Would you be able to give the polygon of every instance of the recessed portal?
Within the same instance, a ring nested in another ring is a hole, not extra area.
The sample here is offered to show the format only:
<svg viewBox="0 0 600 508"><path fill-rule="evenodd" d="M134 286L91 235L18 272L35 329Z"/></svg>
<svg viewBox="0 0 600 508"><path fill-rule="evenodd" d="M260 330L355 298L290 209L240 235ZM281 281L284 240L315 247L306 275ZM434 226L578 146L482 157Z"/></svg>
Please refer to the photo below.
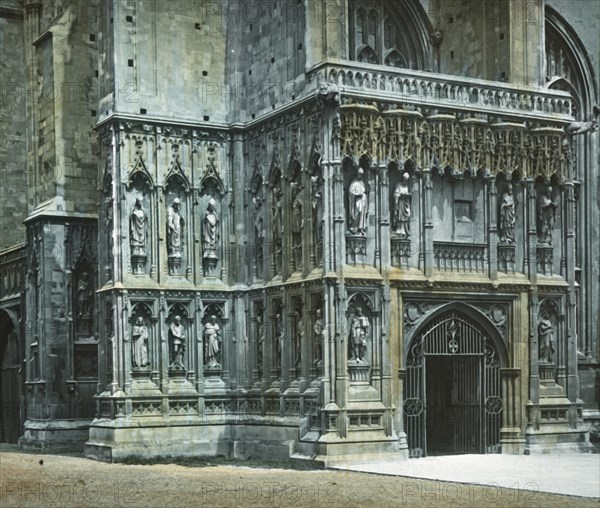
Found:
<svg viewBox="0 0 600 508"><path fill-rule="evenodd" d="M459 356L442 355L426 357L426 411L427 455L438 455L472 453L482 452L481 441L481 429L482 411L480 381L480 358L476 356Z"/></svg>
<svg viewBox="0 0 600 508"><path fill-rule="evenodd" d="M421 457L431 455L476 453L496 453L500 451L500 433L502 405L500 381L500 357L497 347L503 347L502 343L492 338L495 332L466 313L455 310L449 310L430 319L417 333L410 344L407 356L403 406L405 429L407 437L410 457Z"/></svg>

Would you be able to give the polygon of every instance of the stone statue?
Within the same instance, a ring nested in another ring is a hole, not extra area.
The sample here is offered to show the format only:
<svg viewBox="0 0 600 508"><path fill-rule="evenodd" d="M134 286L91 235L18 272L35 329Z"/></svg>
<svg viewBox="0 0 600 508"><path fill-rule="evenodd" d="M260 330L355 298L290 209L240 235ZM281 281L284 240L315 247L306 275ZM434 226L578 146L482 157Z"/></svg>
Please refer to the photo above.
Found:
<svg viewBox="0 0 600 508"><path fill-rule="evenodd" d="M136 323L133 327L132 332L132 363L133 367L144 368L149 365L148 350L148 329L144 322L144 320L141 316L137 318Z"/></svg>
<svg viewBox="0 0 600 508"><path fill-rule="evenodd" d="M91 284L88 272L83 272L78 282L77 291L77 305L78 317L85 319L91 317L92 307L92 299L93 297Z"/></svg>
<svg viewBox="0 0 600 508"><path fill-rule="evenodd" d="M172 205L168 210L168 222L167 226L168 232L168 252L170 256L177 257L181 257L182 232L184 221L180 213L180 202L179 198L174 198Z"/></svg>
<svg viewBox="0 0 600 508"><path fill-rule="evenodd" d="M323 339L324 323L322 317L321 309L316 309L316 318L314 326L314 340L313 344L314 348L314 354L315 358L314 363L318 364L322 363L323 357Z"/></svg>
<svg viewBox="0 0 600 508"><path fill-rule="evenodd" d="M276 315L275 330L275 365L277 369L281 368L281 357L283 338L283 327L281 310L279 310Z"/></svg>
<svg viewBox="0 0 600 508"><path fill-rule="evenodd" d="M203 259L209 262L210 268L214 268L218 259L218 244L220 235L219 228L220 221L216 209L216 202L212 197L209 201L202 223L203 251Z"/></svg>
<svg viewBox="0 0 600 508"><path fill-rule="evenodd" d="M368 318L364 314L362 308L359 307L355 312L351 322L349 342L349 356L351 361L361 362L366 362L365 357L367 346L367 341L370 325Z"/></svg>
<svg viewBox="0 0 600 508"><path fill-rule="evenodd" d="M221 331L215 315L212 315L204 326L204 339L206 355L205 356L205 363L208 368L220 368L221 366L218 360L219 350L220 352Z"/></svg>
<svg viewBox="0 0 600 508"><path fill-rule="evenodd" d="M366 220L368 209L368 201L366 185L363 180L364 170L359 167L356 179L352 181L348 189L349 211L349 228L351 233L364 235L366 230Z"/></svg>
<svg viewBox="0 0 600 508"><path fill-rule="evenodd" d="M555 214L557 206L555 202L552 199L552 187L548 186L544 194L541 195L538 200L538 239L539 243L544 244L551 245L555 219Z"/></svg>
<svg viewBox="0 0 600 508"><path fill-rule="evenodd" d="M300 269L302 261L302 231L304 226L303 211L303 205L301 197L301 186L296 182L292 182L291 186L292 188L292 238L295 268Z"/></svg>
<svg viewBox="0 0 600 508"><path fill-rule="evenodd" d="M402 181L397 184L394 193L394 209L395 231L399 237L405 239L409 237L410 233L411 203L412 199L409 188L409 174L405 172L402 177Z"/></svg>
<svg viewBox="0 0 600 508"><path fill-rule="evenodd" d="M515 201L514 201L512 184L509 183L506 192L504 192L501 198L500 211L499 232L500 230L500 242L513 243L515 239L514 233L516 220L515 209Z"/></svg>
<svg viewBox="0 0 600 508"><path fill-rule="evenodd" d="M301 363L301 351L302 345L304 341L304 325L302 313L300 309L295 310L295 320L296 326L294 359L293 363L294 367L298 368Z"/></svg>
<svg viewBox="0 0 600 508"><path fill-rule="evenodd" d="M280 273L281 269L282 251L282 243L284 228L282 209L283 192L281 188L278 184L273 191L272 225L273 245L273 249L275 261L275 269L276 273Z"/></svg>
<svg viewBox="0 0 600 508"><path fill-rule="evenodd" d="M262 314L258 314L256 318L257 348L257 369L260 375L262 370L264 349L264 326Z"/></svg>
<svg viewBox="0 0 600 508"><path fill-rule="evenodd" d="M171 361L173 365L182 366L183 356L185 349L185 333L183 324L181 322L181 318L178 314L171 323L170 326L169 334L171 349Z"/></svg>
<svg viewBox="0 0 600 508"><path fill-rule="evenodd" d="M539 350L538 361L541 363L553 363L554 347L554 332L552 324L547 313L543 312L540 316L538 327L538 338Z"/></svg>
<svg viewBox="0 0 600 508"><path fill-rule="evenodd" d="M322 204L323 198L323 192L320 180L318 176L311 176L312 203L313 238L315 253L315 259L318 264L321 260L321 256L323 240L323 224L322 226L323 212Z"/></svg>
<svg viewBox="0 0 600 508"><path fill-rule="evenodd" d="M254 243L256 262L256 275L260 277L262 275L264 250L265 231L263 222L262 207L262 200L260 196L253 197L254 207Z"/></svg>
<svg viewBox="0 0 600 508"><path fill-rule="evenodd" d="M142 208L142 197L137 197L134 208L130 216L130 237L131 251L132 255L142 256L146 256L147 238L147 227L148 219L146 214Z"/></svg>

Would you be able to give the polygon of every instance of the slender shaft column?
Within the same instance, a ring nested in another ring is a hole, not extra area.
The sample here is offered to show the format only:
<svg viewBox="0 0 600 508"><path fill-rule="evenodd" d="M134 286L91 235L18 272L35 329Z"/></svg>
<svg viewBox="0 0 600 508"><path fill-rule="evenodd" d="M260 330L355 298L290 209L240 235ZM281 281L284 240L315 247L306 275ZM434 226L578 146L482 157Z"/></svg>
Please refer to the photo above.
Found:
<svg viewBox="0 0 600 508"><path fill-rule="evenodd" d="M498 275L497 244L498 246L497 221L497 193L496 176L491 176L487 178L486 183L489 207L488 212L488 250L489 276L491 280L496 280Z"/></svg>
<svg viewBox="0 0 600 508"><path fill-rule="evenodd" d="M433 184L431 178L431 173L429 169L423 170L423 203L422 216L424 217L423 238L423 242L422 251L424 245L424 274L429 277L433 275L434 259L433 234L432 207L432 200Z"/></svg>

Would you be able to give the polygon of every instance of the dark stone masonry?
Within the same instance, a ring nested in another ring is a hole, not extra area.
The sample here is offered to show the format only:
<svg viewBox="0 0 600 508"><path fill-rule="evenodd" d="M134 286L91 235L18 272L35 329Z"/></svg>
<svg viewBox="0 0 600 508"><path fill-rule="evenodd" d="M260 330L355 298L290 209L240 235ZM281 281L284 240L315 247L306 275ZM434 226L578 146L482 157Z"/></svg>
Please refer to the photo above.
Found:
<svg viewBox="0 0 600 508"><path fill-rule="evenodd" d="M468 453L539 453L592 450L600 422L600 242L598 98L600 5L593 0L528 0L447 2L443 0L304 0L296 2L12 0L0 5L1 72L0 143L0 440L31 448L81 448L88 457L108 461L165 456L289 457L324 462Z"/></svg>

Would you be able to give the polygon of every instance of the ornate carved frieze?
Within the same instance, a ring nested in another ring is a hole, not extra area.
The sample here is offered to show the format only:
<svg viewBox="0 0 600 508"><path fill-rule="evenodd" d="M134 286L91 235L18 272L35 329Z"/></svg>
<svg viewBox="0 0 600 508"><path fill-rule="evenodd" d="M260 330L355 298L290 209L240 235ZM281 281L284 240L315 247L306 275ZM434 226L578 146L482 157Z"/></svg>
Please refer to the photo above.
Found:
<svg viewBox="0 0 600 508"><path fill-rule="evenodd" d="M500 172L511 173L516 171L522 176L550 178L555 173L562 180L567 174L567 154L569 147L567 135L562 127L543 124L527 127L524 123L506 122L499 118L476 113L455 115L420 108L410 105L388 105L373 103L361 103L346 99L340 107L341 125L341 156L351 156L356 160L365 155L381 161L395 160L403 164L409 160L419 169L435 167L442 169L448 167L458 172L467 171L474 173L480 170L493 174Z"/></svg>

